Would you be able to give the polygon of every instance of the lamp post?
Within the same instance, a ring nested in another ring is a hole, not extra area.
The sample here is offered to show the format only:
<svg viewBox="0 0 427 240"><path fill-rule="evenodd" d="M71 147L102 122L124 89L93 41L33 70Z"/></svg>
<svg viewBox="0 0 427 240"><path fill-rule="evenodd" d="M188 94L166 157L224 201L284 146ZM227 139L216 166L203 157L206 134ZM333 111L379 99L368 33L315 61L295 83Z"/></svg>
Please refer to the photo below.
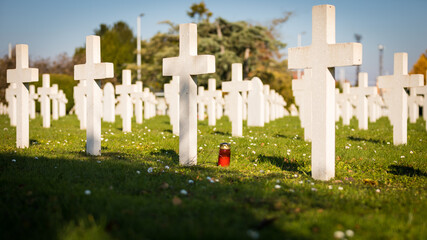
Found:
<svg viewBox="0 0 427 240"><path fill-rule="evenodd" d="M379 53L379 76L382 76L383 74L383 56L384 46L381 44L378 45Z"/></svg>
<svg viewBox="0 0 427 240"><path fill-rule="evenodd" d="M141 79L141 17L145 15L142 12L137 18L137 80L140 81Z"/></svg>
<svg viewBox="0 0 427 240"><path fill-rule="evenodd" d="M305 32L306 31L298 33L298 47L301 47L301 38L303 34L304 36ZM297 72L297 79L301 79L301 69L298 69Z"/></svg>
<svg viewBox="0 0 427 240"><path fill-rule="evenodd" d="M358 84L358 80L360 69L360 65L357 65L356 68L356 82L355 86L359 86ZM360 43L362 38L362 35L358 34L355 34L355 38L357 43Z"/></svg>

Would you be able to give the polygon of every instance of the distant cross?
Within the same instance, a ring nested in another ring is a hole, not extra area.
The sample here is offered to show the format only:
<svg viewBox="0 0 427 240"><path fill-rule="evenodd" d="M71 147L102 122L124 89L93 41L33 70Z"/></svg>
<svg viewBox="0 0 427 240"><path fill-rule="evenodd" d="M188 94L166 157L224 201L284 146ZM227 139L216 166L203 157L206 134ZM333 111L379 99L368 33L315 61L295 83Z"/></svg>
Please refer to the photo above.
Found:
<svg viewBox="0 0 427 240"><path fill-rule="evenodd" d="M151 92L150 92L149 88L145 87L143 93L144 99L143 97L144 107L144 119L150 119L152 117L151 114L152 108L151 95L150 97Z"/></svg>
<svg viewBox="0 0 427 240"><path fill-rule="evenodd" d="M116 101L115 96L115 91L114 87L112 83L109 82L104 85L103 94L103 120L106 122L114 123L115 121L115 105Z"/></svg>
<svg viewBox="0 0 427 240"><path fill-rule="evenodd" d="M59 102L59 117L62 117L66 115L66 103L68 103L68 99L67 99L65 94L62 89L61 91L60 89L59 93L59 97L60 96L58 100Z"/></svg>
<svg viewBox="0 0 427 240"><path fill-rule="evenodd" d="M29 97L28 82L38 82L38 69L34 68L29 68L28 51L28 45L24 44L17 44L16 47L16 69L7 69L7 83L16 83L17 90L16 107L17 118L16 131L16 144L17 148L25 148L29 146L29 109L28 105L29 101Z"/></svg>
<svg viewBox="0 0 427 240"><path fill-rule="evenodd" d="M116 88L116 93L121 95L120 96L122 101L122 108L120 112L122 119L122 131L125 132L131 132L131 124L133 109L133 103L132 105L130 94L134 93L135 91L135 86L131 84L131 70L123 70L122 73L122 85L117 85Z"/></svg>
<svg viewBox="0 0 427 240"><path fill-rule="evenodd" d="M35 86L34 85L30 85L29 88L29 111L30 117L31 119L35 119L36 115L36 105L35 101L38 99L38 95L35 90Z"/></svg>
<svg viewBox="0 0 427 240"><path fill-rule="evenodd" d="M95 81L95 79L99 79L112 78L114 75L114 67L112 63L101 63L100 36L86 36L86 64L74 65L74 76L75 80L86 80L87 110L87 127L86 131L87 135L86 153L90 155L101 155L101 114L100 110L101 102L101 96L100 81Z"/></svg>
<svg viewBox="0 0 427 240"><path fill-rule="evenodd" d="M251 81L252 89L253 90L249 91L248 98L248 112L247 125L250 126L254 126L263 127L264 125L264 102L263 85L262 81L258 77L254 77Z"/></svg>
<svg viewBox="0 0 427 240"><path fill-rule="evenodd" d="M215 73L215 57L212 55L197 55L197 24L180 24L179 53L179 57L167 58L163 58L163 76L179 76L180 92L180 104L179 108L180 110L179 151L179 160L181 165L197 165L197 87L195 75L211 73Z"/></svg>
<svg viewBox="0 0 427 240"><path fill-rule="evenodd" d="M230 102L232 103L230 111L231 120L232 124L232 136L239 137L243 136L242 132L243 124L243 114L242 97L239 93L243 91L248 91L252 89L252 83L249 81L242 81L242 63L232 63L232 81L222 82L222 88L223 92L229 92L230 96Z"/></svg>
<svg viewBox="0 0 427 240"><path fill-rule="evenodd" d="M312 178L319 180L329 180L335 176L335 89L335 82L332 74L334 67L343 66L360 65L362 61L362 45L359 43L346 43L336 44L335 39L335 7L331 5L321 5L312 7L312 45L308 47L289 48L289 54L288 65L289 69L312 68L312 117L313 121L312 132Z"/></svg>
<svg viewBox="0 0 427 240"><path fill-rule="evenodd" d="M351 86L349 82L342 82L343 93L341 93L339 97L339 101L341 106L343 122L343 125L346 126L350 125L350 121L352 117L353 106L352 105L354 96L351 92Z"/></svg>
<svg viewBox="0 0 427 240"><path fill-rule="evenodd" d="M223 115L225 100L224 101L222 90L216 90L216 94L215 98L216 108L215 106L216 112L216 119L221 119Z"/></svg>
<svg viewBox="0 0 427 240"><path fill-rule="evenodd" d="M5 96L6 100L8 103L8 113L10 120L10 125L12 126L16 126L17 118L17 101L16 97L17 91L17 84L15 83L11 83L6 90Z"/></svg>
<svg viewBox="0 0 427 240"><path fill-rule="evenodd" d="M212 78L211 77L208 81L208 90L204 92L205 101L207 105L208 117L208 125L211 126L215 126L216 124L216 101L215 99L217 95L216 84L216 79Z"/></svg>
<svg viewBox="0 0 427 240"><path fill-rule="evenodd" d="M59 118L59 98L60 98L58 85L57 84L53 84L52 87L52 91L50 95L50 97L52 101L52 119L54 120L58 120Z"/></svg>
<svg viewBox="0 0 427 240"><path fill-rule="evenodd" d="M369 118L370 123L371 122L374 122L380 117L381 113L381 106L385 105L384 104L383 100L379 94L378 96L378 89L377 87L373 87L375 88L375 94L369 96L368 99Z"/></svg>
<svg viewBox="0 0 427 240"><path fill-rule="evenodd" d="M38 87L37 91L40 96L39 100L41 104L40 103L41 109L41 115L43 119L43 127L46 128L50 128L51 122L51 108L50 97L49 97L53 90L50 86L50 75L48 74L43 74L42 77L42 87Z"/></svg>
<svg viewBox="0 0 427 240"><path fill-rule="evenodd" d="M269 85L265 85L263 86L264 98L264 119L265 123L269 123L270 121L270 102L269 97L270 91L270 87Z"/></svg>
<svg viewBox="0 0 427 240"><path fill-rule="evenodd" d="M172 126L172 130L173 134L178 135L179 135L179 77L177 76L173 76L172 80L169 84L165 84L164 87L165 100L168 105L168 113L170 118L170 122Z"/></svg>
<svg viewBox="0 0 427 240"><path fill-rule="evenodd" d="M407 123L408 115L407 94L404 89L406 87L408 88L422 86L423 80L423 74L418 74L408 75L408 57L407 53L394 53L394 75L384 76L378 76L378 84L380 88L386 88L390 93L390 102L389 106L390 114L390 120L393 125L393 141L394 145L405 144L407 143Z"/></svg>
<svg viewBox="0 0 427 240"><path fill-rule="evenodd" d="M426 122L426 131L427 129L427 85L423 85L423 86L417 88L416 93L424 96L423 99L423 104L422 102L423 110L423 117Z"/></svg>
<svg viewBox="0 0 427 240"><path fill-rule="evenodd" d="M368 101L366 96L374 95L376 92L376 87L368 87L368 73L364 72L359 72L358 77L358 87L355 87L351 88L351 92L356 98L356 110L357 112L356 117L357 115L359 129L366 130L368 129Z"/></svg>
<svg viewBox="0 0 427 240"><path fill-rule="evenodd" d="M131 95L135 105L135 115L136 123L138 124L142 124L143 122L143 101L146 97L144 92L143 91L143 82L141 81L136 81L135 86L135 90Z"/></svg>
<svg viewBox="0 0 427 240"><path fill-rule="evenodd" d="M410 88L410 93L408 97L409 117L410 123L416 123L417 120L419 116L419 106L423 106L423 97L417 95L417 90L420 88Z"/></svg>
<svg viewBox="0 0 427 240"><path fill-rule="evenodd" d="M80 123L80 129L83 130L87 129L87 85L86 80L81 80L73 89L73 94L75 101L75 108L76 114Z"/></svg>
<svg viewBox="0 0 427 240"><path fill-rule="evenodd" d="M304 69L304 73L301 80L296 79L292 81L292 91L298 91L302 92L301 96L300 105L300 116L301 120L304 130L304 137L305 141L311 141L312 124L312 107L311 109L312 102L311 98L312 94L312 87L311 89L312 82L311 78L312 78L312 69Z"/></svg>
<svg viewBox="0 0 427 240"><path fill-rule="evenodd" d="M203 86L199 86L198 89L197 103L198 107L198 120L203 121L205 118L205 106L206 104L205 91Z"/></svg>

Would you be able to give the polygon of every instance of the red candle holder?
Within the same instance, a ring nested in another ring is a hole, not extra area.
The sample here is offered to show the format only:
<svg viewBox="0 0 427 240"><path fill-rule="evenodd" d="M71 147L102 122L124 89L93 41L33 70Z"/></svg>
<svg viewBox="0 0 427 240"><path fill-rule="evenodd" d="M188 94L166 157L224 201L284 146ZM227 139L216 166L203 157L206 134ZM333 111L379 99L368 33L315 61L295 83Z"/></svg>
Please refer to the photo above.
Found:
<svg viewBox="0 0 427 240"><path fill-rule="evenodd" d="M220 146L219 154L218 159L218 166L226 167L230 165L230 157L231 153L230 148L230 144L228 143L221 143Z"/></svg>

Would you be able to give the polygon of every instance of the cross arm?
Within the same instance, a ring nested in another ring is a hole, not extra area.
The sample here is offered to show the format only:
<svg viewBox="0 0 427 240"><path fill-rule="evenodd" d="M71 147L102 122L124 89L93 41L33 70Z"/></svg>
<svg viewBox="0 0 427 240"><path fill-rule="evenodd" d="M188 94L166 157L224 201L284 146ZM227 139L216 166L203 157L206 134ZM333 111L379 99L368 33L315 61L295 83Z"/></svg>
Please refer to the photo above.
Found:
<svg viewBox="0 0 427 240"><path fill-rule="evenodd" d="M309 62L310 64L310 56L311 58L310 50L311 52L311 47L296 47L294 48L289 48L288 51L288 68L291 69L299 69L311 67L313 66L308 66Z"/></svg>
<svg viewBox="0 0 427 240"><path fill-rule="evenodd" d="M24 69L8 69L7 72L7 83L11 83L16 82L14 83L21 82L37 82L38 80L38 74L39 72L37 68L26 68Z"/></svg>
<svg viewBox="0 0 427 240"><path fill-rule="evenodd" d="M344 66L361 65L362 63L362 44L358 43L339 43L337 44L331 44L328 46L329 56L328 67L339 67Z"/></svg>

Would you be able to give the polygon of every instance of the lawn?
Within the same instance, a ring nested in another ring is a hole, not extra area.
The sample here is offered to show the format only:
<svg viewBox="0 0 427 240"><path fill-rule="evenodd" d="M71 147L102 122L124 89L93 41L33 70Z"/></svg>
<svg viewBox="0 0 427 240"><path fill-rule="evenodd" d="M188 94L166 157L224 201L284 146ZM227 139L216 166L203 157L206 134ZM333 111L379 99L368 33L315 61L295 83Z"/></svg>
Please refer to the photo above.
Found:
<svg viewBox="0 0 427 240"><path fill-rule="evenodd" d="M346 239L427 239L427 191L427 135L422 118L415 124L408 124L408 145L394 146L392 142L392 127L385 117L370 125L368 131L357 130L357 119L352 119L350 126L336 125L336 178L325 182L312 180L310 170L311 145L303 140L303 132L297 117L286 117L272 122L263 127L243 127L244 138L231 137L231 123L224 117L214 127L208 126L207 121L199 121L198 150L198 166L181 168L178 163L178 138L172 135L168 117L158 116L139 125L132 123L132 133L121 133L121 120L119 116L114 124L102 123L102 157L85 156L86 131L80 129L76 116L72 115L53 122L51 129L43 129L41 116L30 122L30 147L26 149L15 149L15 128L10 126L7 116L1 115L0 122L0 239L332 239L343 233ZM219 145L222 141L231 143L231 166L227 168L216 167Z"/></svg>

